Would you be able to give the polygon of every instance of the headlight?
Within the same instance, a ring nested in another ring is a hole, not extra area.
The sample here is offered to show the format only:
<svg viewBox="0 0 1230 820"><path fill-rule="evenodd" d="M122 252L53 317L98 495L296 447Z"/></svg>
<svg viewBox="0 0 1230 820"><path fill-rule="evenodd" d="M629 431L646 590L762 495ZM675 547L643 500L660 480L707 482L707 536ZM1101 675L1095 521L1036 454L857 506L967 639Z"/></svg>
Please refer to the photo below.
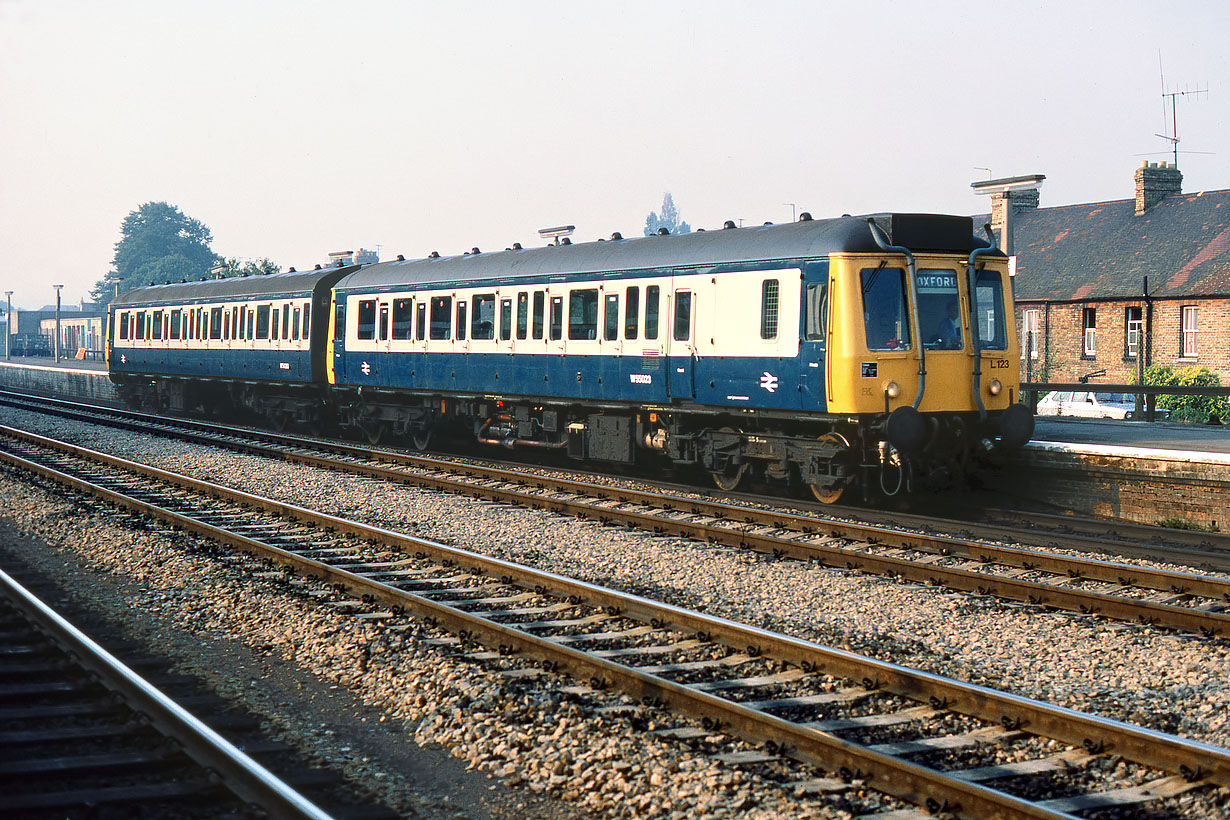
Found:
<svg viewBox="0 0 1230 820"><path fill-rule="evenodd" d="M992 379L988 385L988 391L993 396L998 396L1002 390L1002 383L997 379Z"/></svg>
<svg viewBox="0 0 1230 820"><path fill-rule="evenodd" d="M884 390L889 398L897 398L900 393L899 385L894 381L890 381Z"/></svg>

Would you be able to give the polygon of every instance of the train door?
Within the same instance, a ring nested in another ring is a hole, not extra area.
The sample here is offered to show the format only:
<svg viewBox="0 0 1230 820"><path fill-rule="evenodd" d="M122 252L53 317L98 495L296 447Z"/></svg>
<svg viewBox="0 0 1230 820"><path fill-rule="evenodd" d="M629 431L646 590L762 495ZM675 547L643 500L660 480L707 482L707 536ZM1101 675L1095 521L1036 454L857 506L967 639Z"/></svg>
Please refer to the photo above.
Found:
<svg viewBox="0 0 1230 820"><path fill-rule="evenodd" d="M696 307L695 293L690 289L680 288L667 300L668 318L665 329L667 356L667 375L669 395L671 399L691 400L694 396L694 375L697 352L695 335Z"/></svg>
<svg viewBox="0 0 1230 820"><path fill-rule="evenodd" d="M829 267L827 261L807 264L803 274L802 303L802 322L799 355L802 408L807 410L824 411L827 404L825 390L829 297Z"/></svg>

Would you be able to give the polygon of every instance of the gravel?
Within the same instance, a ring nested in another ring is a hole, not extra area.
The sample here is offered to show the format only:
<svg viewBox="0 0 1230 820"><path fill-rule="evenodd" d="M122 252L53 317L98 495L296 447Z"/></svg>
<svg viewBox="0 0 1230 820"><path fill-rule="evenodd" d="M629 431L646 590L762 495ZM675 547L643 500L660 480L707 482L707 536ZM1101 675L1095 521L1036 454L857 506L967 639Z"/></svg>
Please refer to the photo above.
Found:
<svg viewBox="0 0 1230 820"><path fill-rule="evenodd" d="M6 422L119 455L138 453L145 462L279 499L614 587L929 671L1223 746L1230 746L1230 644L962 594L513 508L5 409ZM223 636L300 666L370 704L408 742L439 747L525 796L546 798L530 816L665 817L842 817L893 805L858 787L838 798L807 795L778 781L808 777L804 770L781 777L713 762L703 752L644 731L676 724L671 715L629 707L615 696L580 698L500 674L499 664L479 665L423 641L439 635L411 620L390 628L337 615L272 582L251 582L251 566L228 566L157 533L135 533L73 510L5 477L0 515L97 571L141 580L132 605L204 638ZM427 817L432 810L396 770L381 770L378 755L351 751L355 773L388 790L393 801ZM270 719L303 741L322 741L319 726L303 726L292 709L272 709ZM1195 815L1215 816L1224 794L1192 807Z"/></svg>

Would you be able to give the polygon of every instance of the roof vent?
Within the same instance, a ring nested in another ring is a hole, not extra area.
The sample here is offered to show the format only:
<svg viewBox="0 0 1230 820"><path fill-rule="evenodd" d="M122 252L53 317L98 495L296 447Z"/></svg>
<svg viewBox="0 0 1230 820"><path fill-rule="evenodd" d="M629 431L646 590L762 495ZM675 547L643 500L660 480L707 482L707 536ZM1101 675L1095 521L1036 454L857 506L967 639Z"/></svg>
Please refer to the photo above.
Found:
<svg viewBox="0 0 1230 820"><path fill-rule="evenodd" d="M806 222L813 221L813 217L810 213L805 211L800 215L799 220L801 222Z"/></svg>
<svg viewBox="0 0 1230 820"><path fill-rule="evenodd" d="M519 242L514 242L512 246L512 250L522 250L523 248L522 244Z"/></svg>
<svg viewBox="0 0 1230 820"><path fill-rule="evenodd" d="M429 254L428 258L432 259L436 259L440 258L440 255L438 251L433 251Z"/></svg>
<svg viewBox="0 0 1230 820"><path fill-rule="evenodd" d="M571 239L567 237L563 237L560 241L560 245L571 245L572 243Z"/></svg>
<svg viewBox="0 0 1230 820"><path fill-rule="evenodd" d="M291 266L293 267L289 267L288 272L289 273L293 273L297 272L295 267Z"/></svg>
<svg viewBox="0 0 1230 820"><path fill-rule="evenodd" d="M403 254L398 254L396 258L396 261L405 261L405 258Z"/></svg>
<svg viewBox="0 0 1230 820"><path fill-rule="evenodd" d="M657 232L657 235L663 236L670 235L670 230L665 227L660 227Z"/></svg>
<svg viewBox="0 0 1230 820"><path fill-rule="evenodd" d="M733 220L726 220L723 225L723 229L726 230L735 229L737 226Z"/></svg>
<svg viewBox="0 0 1230 820"><path fill-rule="evenodd" d="M623 238L622 234L617 231L612 233L610 237L611 240L616 241L622 240Z"/></svg>
<svg viewBox="0 0 1230 820"><path fill-rule="evenodd" d="M315 270L319 270L321 269L321 265L319 264L315 264L314 269Z"/></svg>

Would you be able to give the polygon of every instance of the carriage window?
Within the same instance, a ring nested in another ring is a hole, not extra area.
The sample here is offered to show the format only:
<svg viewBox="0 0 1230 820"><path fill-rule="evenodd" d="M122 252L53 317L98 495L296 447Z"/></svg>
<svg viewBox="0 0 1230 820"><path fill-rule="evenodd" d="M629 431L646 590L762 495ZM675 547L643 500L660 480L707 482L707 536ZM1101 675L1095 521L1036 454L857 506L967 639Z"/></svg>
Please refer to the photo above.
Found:
<svg viewBox="0 0 1230 820"><path fill-rule="evenodd" d="M302 337L305 339L309 338L310 322L310 316L311 302L304 302L302 308Z"/></svg>
<svg viewBox="0 0 1230 820"><path fill-rule="evenodd" d="M627 288L626 296L624 334L626 339L633 340L638 339L639 301L640 287L632 286Z"/></svg>
<svg viewBox="0 0 1230 820"><path fill-rule="evenodd" d="M392 313L392 339L397 340L407 340L411 338L412 299L394 299Z"/></svg>
<svg viewBox="0 0 1230 820"><path fill-rule="evenodd" d="M163 311L156 311L153 315L151 334L151 339L162 339L163 321Z"/></svg>
<svg viewBox="0 0 1230 820"><path fill-rule="evenodd" d="M259 305L256 311L256 325L254 338L263 340L268 339L269 334L271 306L267 305Z"/></svg>
<svg viewBox="0 0 1230 820"><path fill-rule="evenodd" d="M808 284L806 292L806 317L805 336L807 340L824 342L827 328L827 305L826 301L827 283L820 284Z"/></svg>
<svg viewBox="0 0 1230 820"><path fill-rule="evenodd" d="M591 340L596 339L598 304L598 293L597 289L572 290L569 297L569 315L568 338L572 340Z"/></svg>
<svg viewBox="0 0 1230 820"><path fill-rule="evenodd" d="M472 297L472 308L471 319L472 323L471 338L478 340L489 340L495 338L495 293L476 295Z"/></svg>
<svg viewBox="0 0 1230 820"><path fill-rule="evenodd" d="M301 314L301 309L295 306L294 311L293 320L291 326L291 332L292 340L299 340L299 333Z"/></svg>
<svg viewBox="0 0 1230 820"><path fill-rule="evenodd" d="M529 305L528 292L519 292L517 298L517 329L516 338L523 341L527 338Z"/></svg>
<svg viewBox="0 0 1230 820"><path fill-rule="evenodd" d="M281 333L281 339L290 339L290 329L291 309L290 304L283 306Z"/></svg>
<svg viewBox="0 0 1230 820"><path fill-rule="evenodd" d="M247 337L249 340L253 340L257 338L255 324L258 311L249 308L247 311Z"/></svg>
<svg viewBox="0 0 1230 820"><path fill-rule="evenodd" d="M127 340L129 337L128 327L129 321L129 314L126 312L121 312L118 317L117 323L118 327L118 338L121 340Z"/></svg>
<svg viewBox="0 0 1230 820"><path fill-rule="evenodd" d="M180 338L182 323L182 310L176 309L171 312L170 319L170 338L177 340Z"/></svg>
<svg viewBox="0 0 1230 820"><path fill-rule="evenodd" d="M500 327L499 336L500 340L505 341L510 340L512 335L512 298L503 298L500 304Z"/></svg>
<svg viewBox="0 0 1230 820"><path fill-rule="evenodd" d="M550 301L550 340L560 340L562 337L563 313L563 296L553 296Z"/></svg>
<svg viewBox="0 0 1230 820"><path fill-rule="evenodd" d="M761 338L766 340L776 338L778 333L779 303L779 281L775 279L767 279L762 282L761 325L760 334Z"/></svg>
<svg viewBox="0 0 1230 820"><path fill-rule="evenodd" d="M467 304L464 299L458 299L457 304L457 319L456 338L463 341L466 337L466 320Z"/></svg>
<svg viewBox="0 0 1230 820"><path fill-rule="evenodd" d="M245 339L246 337L245 331L248 319L249 310L245 307L240 307L238 314L238 334L237 338L241 339Z"/></svg>
<svg viewBox="0 0 1230 820"><path fill-rule="evenodd" d="M660 296L660 286L653 285L646 287L645 328L645 338L651 340L658 339L659 302Z"/></svg>
<svg viewBox="0 0 1230 820"><path fill-rule="evenodd" d="M220 340L222 336L223 313L223 309L219 307L215 307L210 310L209 319L209 338L215 340Z"/></svg>
<svg viewBox="0 0 1230 820"><path fill-rule="evenodd" d="M422 302L418 302L416 309L416 320L415 339L422 340L426 338L426 304Z"/></svg>
<svg viewBox="0 0 1230 820"><path fill-rule="evenodd" d="M136 312L135 337L136 340L143 340L145 337L145 311L140 311Z"/></svg>
<svg viewBox="0 0 1230 820"><path fill-rule="evenodd" d="M540 291L533 294L533 339L542 339L544 334L544 320L545 294Z"/></svg>
<svg viewBox="0 0 1230 820"><path fill-rule="evenodd" d="M389 321L390 317L388 304L380 304L380 340L385 341L389 339Z"/></svg>
<svg viewBox="0 0 1230 820"><path fill-rule="evenodd" d="M240 310L238 306L232 307L231 316L231 322L230 335L231 339L236 339L239 337L240 315Z"/></svg>
<svg viewBox="0 0 1230 820"><path fill-rule="evenodd" d="M978 274L976 280L976 330L979 349L1007 350L1007 330L1004 315L1004 301L1001 274L995 271L982 270Z"/></svg>
<svg viewBox="0 0 1230 820"><path fill-rule="evenodd" d="M691 332L692 294L687 291L676 292L675 303L674 331L673 338L677 341L685 341L690 338Z"/></svg>
<svg viewBox="0 0 1230 820"><path fill-rule="evenodd" d="M356 339L361 340L373 340L375 336L376 300L361 300L358 304L357 329ZM276 310L275 312L275 323L276 321Z"/></svg>
<svg viewBox="0 0 1230 820"><path fill-rule="evenodd" d="M343 341L345 337L345 302L338 300L335 304L334 329L334 341L339 342Z"/></svg>
<svg viewBox="0 0 1230 820"><path fill-rule="evenodd" d="M272 317L270 329L272 339L277 340L281 338L279 334L280 329L282 326L280 323L281 308L276 307L272 309Z"/></svg>
<svg viewBox="0 0 1230 820"><path fill-rule="evenodd" d="M222 340L229 340L230 336L231 319L232 313L225 308L222 308L221 324L222 326Z"/></svg>
<svg viewBox="0 0 1230 820"><path fill-rule="evenodd" d="M451 335L451 315L452 299L449 295L444 297L432 297L431 302L431 317L430 338L434 340L450 339Z"/></svg>
<svg viewBox="0 0 1230 820"><path fill-rule="evenodd" d="M906 293L905 272L899 268L888 268L882 263L879 267L861 269L861 286L868 350L910 349L911 345L909 320L906 311Z"/></svg>
<svg viewBox="0 0 1230 820"><path fill-rule="evenodd" d="M610 341L618 339L620 322L619 307L619 295L616 293L606 295L606 301L604 317L604 340Z"/></svg>

